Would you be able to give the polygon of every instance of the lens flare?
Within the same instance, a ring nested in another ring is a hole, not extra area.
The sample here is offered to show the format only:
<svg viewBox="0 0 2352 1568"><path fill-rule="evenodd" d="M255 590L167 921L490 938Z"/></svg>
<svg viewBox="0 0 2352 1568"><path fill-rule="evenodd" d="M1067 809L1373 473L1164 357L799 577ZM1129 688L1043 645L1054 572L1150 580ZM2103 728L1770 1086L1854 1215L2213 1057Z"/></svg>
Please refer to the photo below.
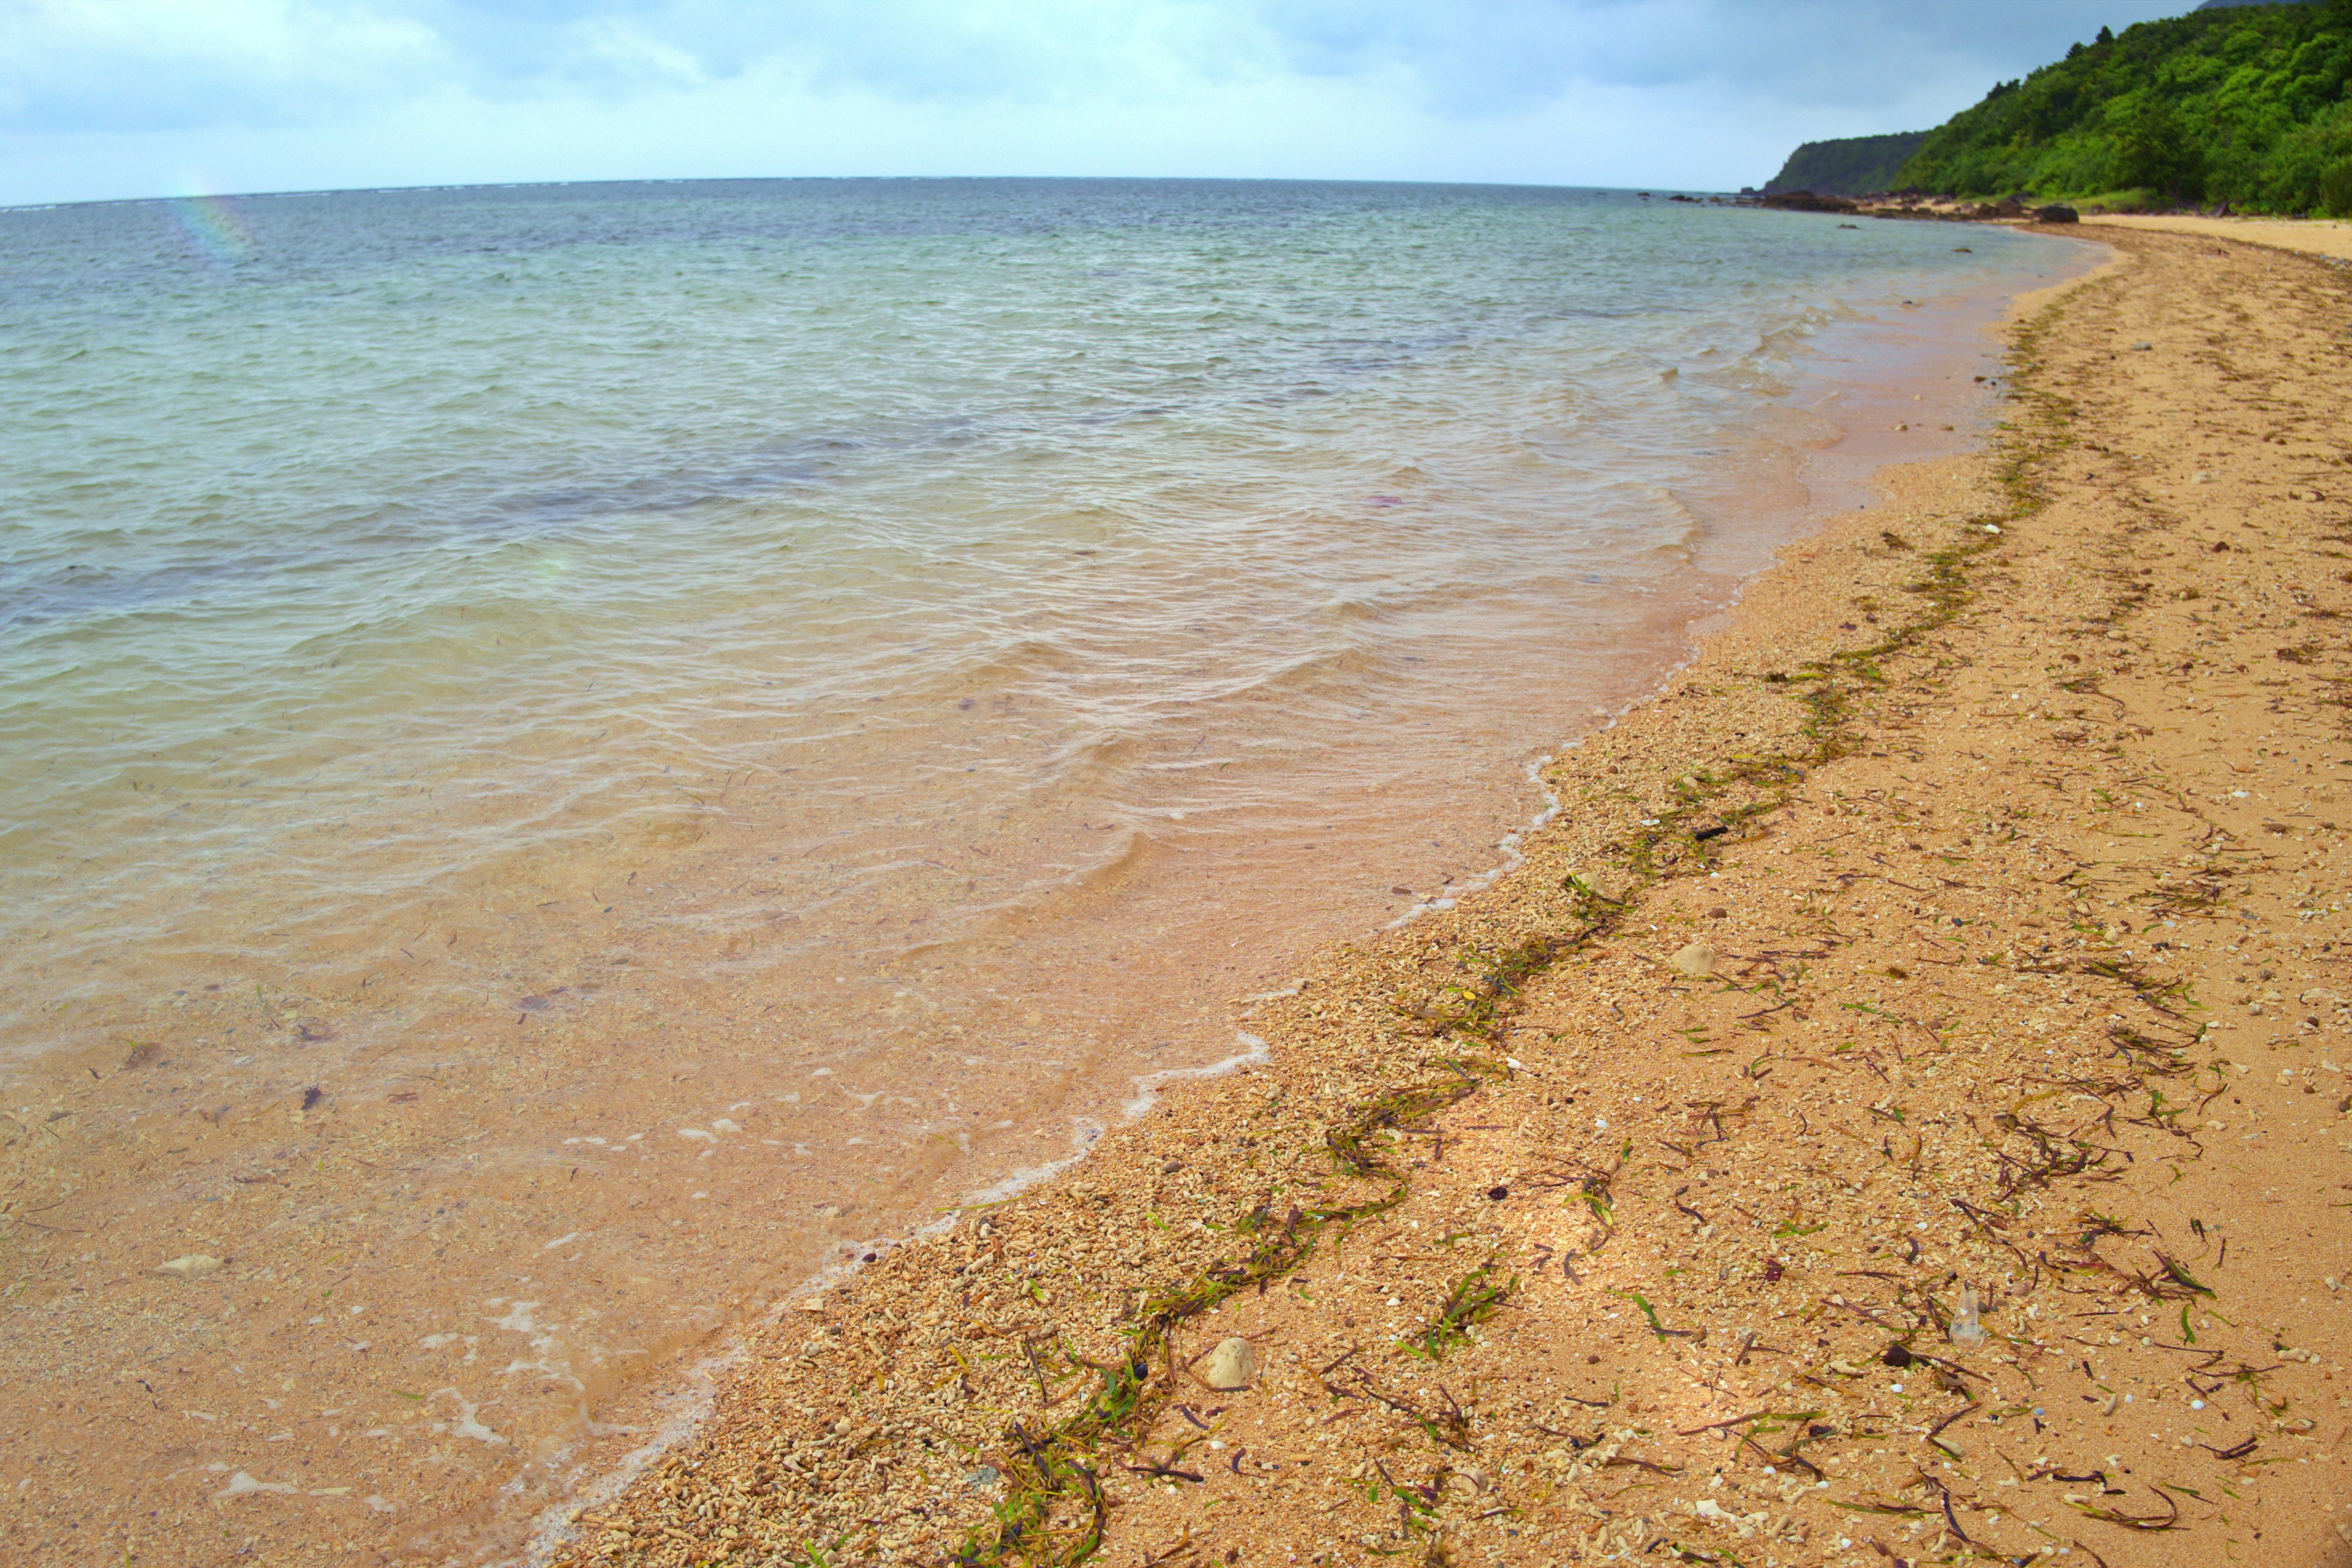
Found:
<svg viewBox="0 0 2352 1568"><path fill-rule="evenodd" d="M229 198L203 194L169 199L166 205L179 226L183 238L192 250L224 270L253 256L259 247L246 221Z"/></svg>

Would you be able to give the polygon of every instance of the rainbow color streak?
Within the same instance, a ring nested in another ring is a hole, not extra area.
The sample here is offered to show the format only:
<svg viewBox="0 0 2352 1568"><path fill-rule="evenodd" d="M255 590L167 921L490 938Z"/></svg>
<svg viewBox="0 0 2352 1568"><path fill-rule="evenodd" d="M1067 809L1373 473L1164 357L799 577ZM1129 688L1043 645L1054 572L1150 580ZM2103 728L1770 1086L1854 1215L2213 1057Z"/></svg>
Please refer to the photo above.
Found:
<svg viewBox="0 0 2352 1568"><path fill-rule="evenodd" d="M166 205L193 250L224 270L254 255L259 247L247 224L228 197L197 195L169 199Z"/></svg>

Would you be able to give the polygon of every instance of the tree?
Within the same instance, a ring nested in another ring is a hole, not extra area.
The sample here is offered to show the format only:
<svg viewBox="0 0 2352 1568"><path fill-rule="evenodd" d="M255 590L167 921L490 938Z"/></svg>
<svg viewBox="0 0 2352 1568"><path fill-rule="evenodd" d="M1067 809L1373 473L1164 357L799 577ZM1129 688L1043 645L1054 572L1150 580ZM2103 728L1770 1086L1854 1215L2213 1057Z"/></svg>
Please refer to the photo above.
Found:
<svg viewBox="0 0 2352 1568"><path fill-rule="evenodd" d="M2098 33L2095 39L2095 44L2099 46L2105 46L2114 43L2114 36L2111 27L2103 25Z"/></svg>
<svg viewBox="0 0 2352 1568"><path fill-rule="evenodd" d="M2320 203L2330 216L2352 218L2352 157L2336 162L2323 175L2320 184Z"/></svg>
<svg viewBox="0 0 2352 1568"><path fill-rule="evenodd" d="M2153 189L2178 202L2194 199L2201 184L2202 161L2193 141L2174 108L2164 100L2150 98L2126 120L2115 137L2116 183L2120 187Z"/></svg>

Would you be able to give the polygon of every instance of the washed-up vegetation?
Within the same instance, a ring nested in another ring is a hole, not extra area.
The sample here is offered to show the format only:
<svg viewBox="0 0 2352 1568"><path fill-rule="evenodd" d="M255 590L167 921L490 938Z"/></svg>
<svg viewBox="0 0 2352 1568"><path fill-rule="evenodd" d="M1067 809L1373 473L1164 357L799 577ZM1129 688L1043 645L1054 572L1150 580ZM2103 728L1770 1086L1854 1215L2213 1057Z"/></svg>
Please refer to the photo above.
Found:
<svg viewBox="0 0 2352 1568"><path fill-rule="evenodd" d="M583 1514L574 1561L664 1567L723 1561L959 1563L971 1568L1401 1562L2136 1563L2162 1537L2224 1561L2307 1547L2341 1438L2326 1419L2345 1355L2328 1308L2338 1214L2257 1194L2339 1180L2342 1007L2336 822L2305 760L2336 755L2339 635L2304 665L2252 662L2294 621L2343 609L2343 527L2302 500L2336 381L2310 350L2340 329L2341 284L2315 268L2212 267L2209 243L2132 237L2154 281L2109 277L2018 332L2019 392L2000 460L1806 546L1843 564L1749 595L1766 630L1703 655L1666 694L1554 766L1563 814L1491 895L1325 961L1252 1014L1272 1059L1107 1136L1073 1180L976 1212L777 1324L708 1433L668 1457L611 1513ZM2133 361L2167 395L2126 397L2104 344L2120 317L2145 310L2182 333L2258 306L2296 335L2271 359ZM2210 506L2174 505L2192 452L2259 396L2272 439ZM1211 1357L1243 1341L1259 1351L1254 1376L1206 1376ZM2176 589L2194 577L2239 611L2215 622Z"/></svg>

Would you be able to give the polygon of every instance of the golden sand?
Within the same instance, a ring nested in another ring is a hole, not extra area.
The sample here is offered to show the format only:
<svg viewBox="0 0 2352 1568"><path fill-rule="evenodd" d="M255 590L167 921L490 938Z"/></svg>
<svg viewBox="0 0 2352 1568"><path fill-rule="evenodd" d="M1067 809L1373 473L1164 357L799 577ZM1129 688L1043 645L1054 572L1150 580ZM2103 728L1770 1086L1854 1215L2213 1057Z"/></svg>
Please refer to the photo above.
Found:
<svg viewBox="0 0 2352 1568"><path fill-rule="evenodd" d="M2082 222L2095 227L2123 227L2147 231L2181 233L2237 241L2352 261L2352 220L2292 220L2253 217L2209 217L2189 215L2086 214Z"/></svg>
<svg viewBox="0 0 2352 1568"><path fill-rule="evenodd" d="M2284 1564L2352 1562L2347 1404L2352 958L2341 832L2351 806L2352 485L2345 416L2352 292L2324 261L2116 225L2099 231L2124 258L2020 321L2011 422L1992 453L1890 471L1884 502L1790 550L1667 691L1550 770L1565 808L1517 872L1452 912L1323 956L1288 995L1240 1009L1272 1048L1265 1065L1175 1092L1063 1179L906 1247L764 1331L701 1433L576 1521L566 1563L1528 1563ZM1206 1386L1210 1352L1238 1338L1258 1365L1246 1389Z"/></svg>

